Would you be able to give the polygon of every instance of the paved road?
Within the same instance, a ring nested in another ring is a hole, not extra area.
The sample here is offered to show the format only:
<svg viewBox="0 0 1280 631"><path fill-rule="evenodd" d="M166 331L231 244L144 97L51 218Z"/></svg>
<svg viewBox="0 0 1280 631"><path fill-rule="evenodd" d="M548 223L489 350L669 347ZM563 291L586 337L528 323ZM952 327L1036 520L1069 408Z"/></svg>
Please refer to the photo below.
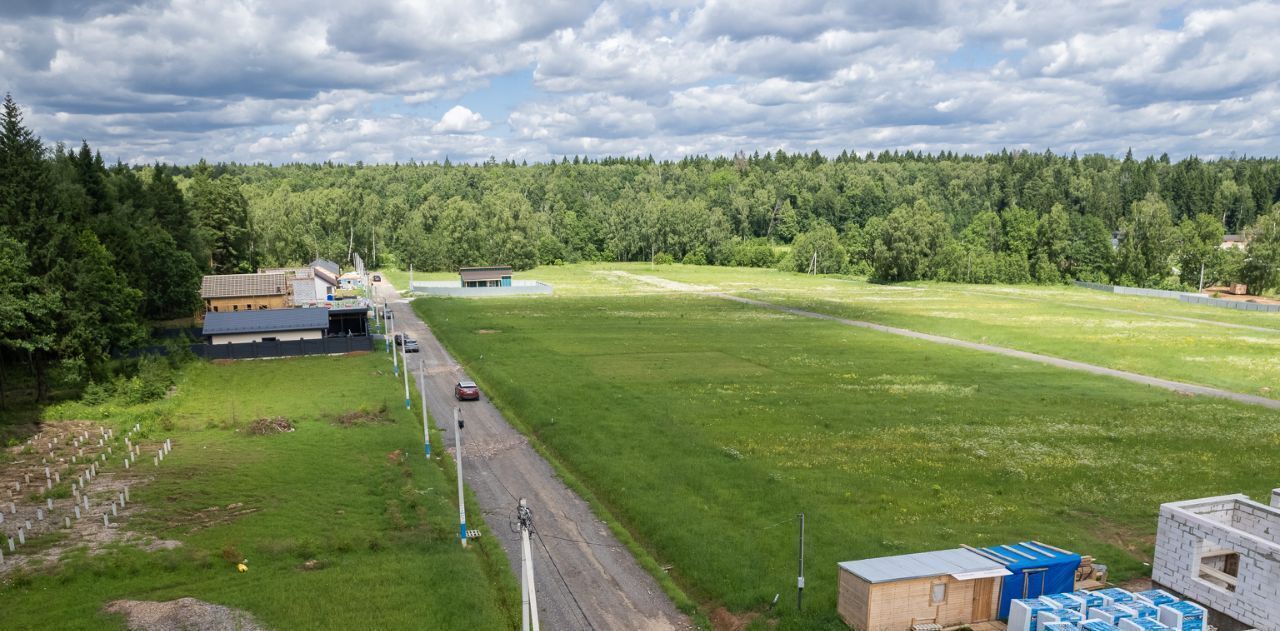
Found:
<svg viewBox="0 0 1280 631"><path fill-rule="evenodd" d="M1113 377L1177 392L1221 398L1280 410L1280 400L1158 378L1081 362L986 344L967 341L868 322L848 319L744 297L720 293L710 294L720 298L800 316L836 322L843 324L937 343L1007 356L1036 362L1052 366Z"/></svg>
<svg viewBox="0 0 1280 631"><path fill-rule="evenodd" d="M387 282L376 284L378 298L386 300L394 315L395 329L419 340L421 352L409 357L412 379L425 372L427 407L441 432L435 448L454 446L453 409L460 406L466 426L462 431L464 478L481 505L468 507L469 516L481 512L492 533L500 539L515 573L519 577L520 537L508 526L519 498L526 498L534 512L534 522L538 535L533 542L541 628L559 631L585 629L669 630L694 628L687 617L680 613L654 580L593 514L587 504L560 481L546 461L529 446L525 437L506 422L499 411L486 400L457 403L452 394L452 386L466 375L426 326Z"/></svg>

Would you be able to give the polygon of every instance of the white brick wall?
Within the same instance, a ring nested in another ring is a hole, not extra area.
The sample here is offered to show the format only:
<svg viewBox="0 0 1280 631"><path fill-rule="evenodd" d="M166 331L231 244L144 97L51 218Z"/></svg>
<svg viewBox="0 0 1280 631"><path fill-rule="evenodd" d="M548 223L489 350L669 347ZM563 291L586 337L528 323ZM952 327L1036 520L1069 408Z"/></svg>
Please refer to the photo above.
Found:
<svg viewBox="0 0 1280 631"><path fill-rule="evenodd" d="M1153 580L1183 594L1189 598L1247 624L1263 629L1275 629L1280 616L1280 507L1274 508L1257 503L1242 495L1236 495L1161 505L1153 566ZM1239 553L1239 567L1236 590L1232 592L1217 587L1198 578L1201 553L1206 549L1227 549ZM1280 488L1272 496L1273 504L1280 496Z"/></svg>

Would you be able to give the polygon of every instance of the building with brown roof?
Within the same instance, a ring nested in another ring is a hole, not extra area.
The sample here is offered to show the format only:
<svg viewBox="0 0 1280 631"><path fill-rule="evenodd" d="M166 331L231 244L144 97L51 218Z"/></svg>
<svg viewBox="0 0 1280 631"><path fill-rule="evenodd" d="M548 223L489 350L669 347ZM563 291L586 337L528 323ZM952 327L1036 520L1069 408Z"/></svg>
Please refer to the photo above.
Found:
<svg viewBox="0 0 1280 631"><path fill-rule="evenodd" d="M233 312L237 311L287 308L292 306L292 288L289 277L283 273L253 274L209 275L202 278L201 294L206 312Z"/></svg>

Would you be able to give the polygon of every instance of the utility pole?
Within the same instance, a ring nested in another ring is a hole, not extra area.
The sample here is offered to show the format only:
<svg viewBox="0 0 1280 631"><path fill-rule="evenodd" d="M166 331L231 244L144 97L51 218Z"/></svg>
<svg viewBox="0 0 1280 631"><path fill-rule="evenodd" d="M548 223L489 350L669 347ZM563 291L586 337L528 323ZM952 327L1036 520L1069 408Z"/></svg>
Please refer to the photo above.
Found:
<svg viewBox="0 0 1280 631"><path fill-rule="evenodd" d="M412 295L413 277L413 266L411 262L409 265L409 283L408 290L410 291L410 295Z"/></svg>
<svg viewBox="0 0 1280 631"><path fill-rule="evenodd" d="M398 353L395 347L395 331L394 333L395 322L394 318L387 318L386 320L389 324L389 342L390 346L388 347L393 359L393 374L398 377L399 375ZM388 315L392 315L390 311L388 306Z"/></svg>
<svg viewBox="0 0 1280 631"><path fill-rule="evenodd" d="M424 434L424 449L426 457L429 461L431 453L431 448L428 429L429 419L426 402L425 385L425 375L426 373L425 360L420 360L419 386L422 403L422 415Z"/></svg>
<svg viewBox="0 0 1280 631"><path fill-rule="evenodd" d="M400 346L400 348L402 363L404 368L403 373L406 409L411 410L409 383L409 371L407 365L407 351L405 350L407 346L407 336Z"/></svg>
<svg viewBox="0 0 1280 631"><path fill-rule="evenodd" d="M1204 279L1205 263L1202 261L1200 268L1198 291L1203 291L1204 285Z"/></svg>
<svg viewBox="0 0 1280 631"><path fill-rule="evenodd" d="M522 593L522 631L540 631L536 591L530 542L530 534L533 530L533 524L531 512L525 499L521 497L517 509L517 520L521 535L521 544L522 566L521 571Z"/></svg>
<svg viewBox="0 0 1280 631"><path fill-rule="evenodd" d="M799 540L798 563L798 575L797 608L798 611L802 609L803 590L805 586L804 569L804 541L805 519L804 513L799 513Z"/></svg>
<svg viewBox="0 0 1280 631"><path fill-rule="evenodd" d="M458 495L460 529L459 531L461 544L465 549L467 546L467 531L466 524L462 456L461 431L465 425L461 417L459 408L455 407L455 426L454 430L455 438L455 454Z"/></svg>

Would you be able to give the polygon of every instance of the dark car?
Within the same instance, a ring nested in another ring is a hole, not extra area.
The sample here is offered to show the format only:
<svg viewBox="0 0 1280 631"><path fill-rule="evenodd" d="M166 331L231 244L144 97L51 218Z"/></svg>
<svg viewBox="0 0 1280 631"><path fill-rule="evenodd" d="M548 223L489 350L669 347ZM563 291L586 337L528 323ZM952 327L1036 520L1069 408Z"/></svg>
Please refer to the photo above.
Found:
<svg viewBox="0 0 1280 631"><path fill-rule="evenodd" d="M402 345L404 339L405 339L403 335L397 332L394 336L394 342L397 347Z"/></svg>
<svg viewBox="0 0 1280 631"><path fill-rule="evenodd" d="M419 348L418 343L415 339L406 337L403 343L403 351L406 353L415 353L419 352Z"/></svg>
<svg viewBox="0 0 1280 631"><path fill-rule="evenodd" d="M389 309L384 309L384 315L385 319L393 319L392 311Z"/></svg>
<svg viewBox="0 0 1280 631"><path fill-rule="evenodd" d="M382 277L378 274L374 274L373 276L372 274L372 282L380 282L382 281Z"/></svg>
<svg viewBox="0 0 1280 631"><path fill-rule="evenodd" d="M454 391L455 397L459 400L477 400L481 397L477 385L472 381L464 380L458 382L455 386Z"/></svg>

